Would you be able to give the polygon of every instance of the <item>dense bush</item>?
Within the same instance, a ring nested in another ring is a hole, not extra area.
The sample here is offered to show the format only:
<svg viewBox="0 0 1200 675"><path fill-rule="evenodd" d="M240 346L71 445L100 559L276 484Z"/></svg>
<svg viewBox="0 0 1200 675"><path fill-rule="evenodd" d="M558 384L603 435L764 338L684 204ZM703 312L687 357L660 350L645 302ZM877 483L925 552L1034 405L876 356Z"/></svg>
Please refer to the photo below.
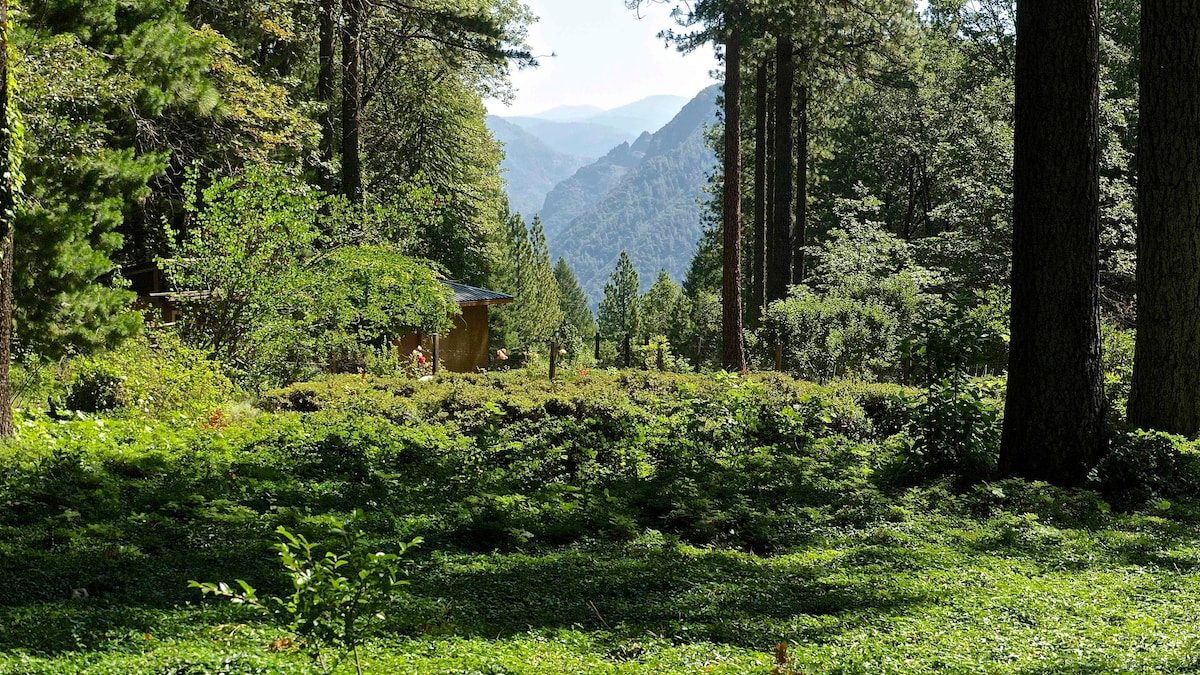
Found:
<svg viewBox="0 0 1200 675"><path fill-rule="evenodd" d="M129 340L120 347L97 355L66 360L60 364L33 366L54 376L33 391L24 392L22 400L37 407L49 400L50 405L61 410L91 413L100 412L148 417L171 418L178 416L192 418L210 413L243 396L226 374L222 364L210 360L204 352L183 345L175 332L168 330L157 330Z"/></svg>

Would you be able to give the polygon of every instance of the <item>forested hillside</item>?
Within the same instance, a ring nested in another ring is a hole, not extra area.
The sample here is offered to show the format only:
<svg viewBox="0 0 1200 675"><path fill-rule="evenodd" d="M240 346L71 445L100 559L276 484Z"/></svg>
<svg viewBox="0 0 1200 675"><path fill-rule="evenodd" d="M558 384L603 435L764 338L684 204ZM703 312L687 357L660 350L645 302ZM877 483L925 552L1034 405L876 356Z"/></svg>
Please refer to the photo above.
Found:
<svg viewBox="0 0 1200 675"><path fill-rule="evenodd" d="M649 137L640 138L633 146L617 148L610 156L580 171L548 196L543 217L552 254L565 258L594 304L599 301L606 280L622 249L630 251L636 267L647 283L663 268L675 279L682 278L702 232L704 189L715 162L715 155L707 145L704 130L716 120L718 87L712 86L688 103L673 120Z"/></svg>
<svg viewBox="0 0 1200 675"><path fill-rule="evenodd" d="M552 149L537 137L503 118L489 114L487 124L493 136L503 145L504 159L500 164L505 182L505 191L512 211L530 217L541 211L547 194L558 184L588 162L586 158L561 154Z"/></svg>

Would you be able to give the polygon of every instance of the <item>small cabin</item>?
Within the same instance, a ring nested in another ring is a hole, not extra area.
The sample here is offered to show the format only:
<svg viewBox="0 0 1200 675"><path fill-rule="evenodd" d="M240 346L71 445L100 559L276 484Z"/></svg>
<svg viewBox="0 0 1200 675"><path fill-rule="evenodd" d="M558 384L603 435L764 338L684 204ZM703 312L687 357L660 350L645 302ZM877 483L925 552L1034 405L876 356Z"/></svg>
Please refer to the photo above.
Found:
<svg viewBox="0 0 1200 675"><path fill-rule="evenodd" d="M488 308L493 305L506 304L515 301L513 296L495 291L471 286L457 282L443 280L444 284L452 290L454 302L460 306L461 314L453 317L453 326L447 335L438 340L438 351L440 360L445 369L452 372L475 372L488 366L489 350ZM409 354L419 345L431 346L432 337L413 332L400 340L399 347L402 353Z"/></svg>

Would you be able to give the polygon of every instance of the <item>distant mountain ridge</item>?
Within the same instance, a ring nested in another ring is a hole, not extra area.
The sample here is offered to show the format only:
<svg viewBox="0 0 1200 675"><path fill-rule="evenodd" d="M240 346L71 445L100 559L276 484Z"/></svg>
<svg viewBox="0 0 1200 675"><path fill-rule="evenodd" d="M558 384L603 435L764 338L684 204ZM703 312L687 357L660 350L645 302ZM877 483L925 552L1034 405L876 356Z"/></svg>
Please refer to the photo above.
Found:
<svg viewBox="0 0 1200 675"><path fill-rule="evenodd" d="M562 256L569 263L593 306L598 303L621 250L626 250L638 271L643 291L652 284L660 269L664 269L676 280L681 280L700 238L703 224L702 202L709 172L716 166L716 154L705 144L704 129L717 121L718 84L702 91L657 132L640 136L633 144L620 144L595 163L582 167L548 194L542 213L552 257Z"/></svg>
<svg viewBox="0 0 1200 675"><path fill-rule="evenodd" d="M501 165L507 185L507 191L511 211L523 214L529 220L541 209L545 196L554 186L570 176L579 168L587 164L591 159L556 152L537 137L503 118L488 116L486 122L494 137L504 145L505 158Z"/></svg>

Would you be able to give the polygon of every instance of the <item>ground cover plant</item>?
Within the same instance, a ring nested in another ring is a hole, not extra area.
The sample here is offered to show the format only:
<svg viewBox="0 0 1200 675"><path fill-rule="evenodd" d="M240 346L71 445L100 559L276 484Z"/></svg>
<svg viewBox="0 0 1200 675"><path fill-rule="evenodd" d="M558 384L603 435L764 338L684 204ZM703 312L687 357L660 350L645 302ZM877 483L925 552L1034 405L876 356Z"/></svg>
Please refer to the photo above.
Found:
<svg viewBox="0 0 1200 675"><path fill-rule="evenodd" d="M442 377L430 383L350 374L293 385L262 397L259 412L150 417L131 409L99 414L23 413L18 440L0 450L0 673L354 673L354 659L314 659L290 619L199 593L188 581L250 585L260 598L292 596L296 579L280 566L278 527L312 546L312 561L347 550L346 532L362 532L359 550L390 554L407 585L357 643L363 673L643 673L1192 672L1200 630L1193 613L1200 594L1200 514L1187 499L1200 484L1200 465L1194 445L1163 434L1117 435L1116 450L1083 491L1015 481L967 483L953 465L929 464L913 440L921 428L921 396L896 385L841 383L820 386L773 374L749 377L591 372L550 382L526 373Z"/></svg>

